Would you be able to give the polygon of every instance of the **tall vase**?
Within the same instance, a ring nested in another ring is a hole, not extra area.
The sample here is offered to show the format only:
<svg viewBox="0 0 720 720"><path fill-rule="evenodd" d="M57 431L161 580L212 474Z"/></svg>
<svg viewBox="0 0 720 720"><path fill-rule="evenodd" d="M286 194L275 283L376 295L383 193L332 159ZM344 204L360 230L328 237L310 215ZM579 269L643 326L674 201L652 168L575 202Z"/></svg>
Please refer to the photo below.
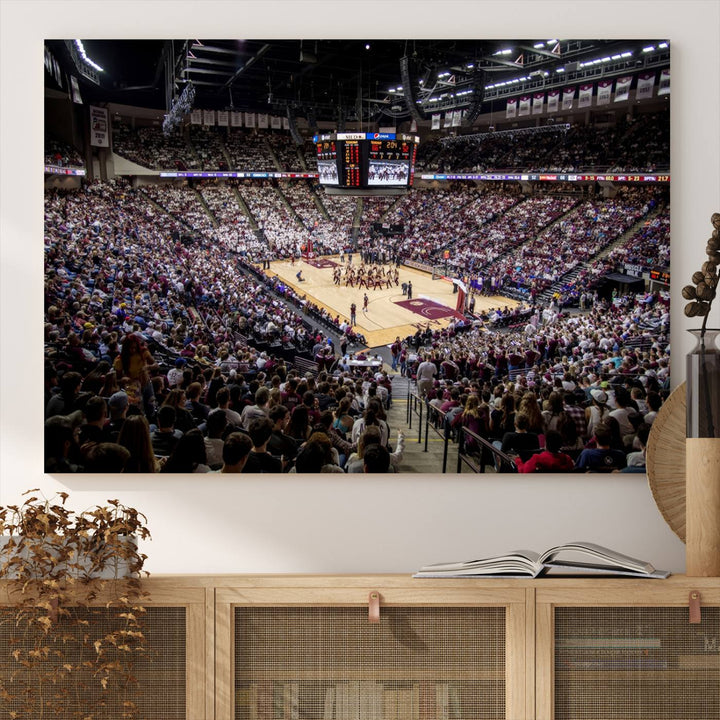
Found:
<svg viewBox="0 0 720 720"><path fill-rule="evenodd" d="M720 352L716 343L720 330L707 328L703 334L700 330L691 330L697 341L696 347L687 355L687 429L686 452L686 572L688 576L720 577Z"/></svg>

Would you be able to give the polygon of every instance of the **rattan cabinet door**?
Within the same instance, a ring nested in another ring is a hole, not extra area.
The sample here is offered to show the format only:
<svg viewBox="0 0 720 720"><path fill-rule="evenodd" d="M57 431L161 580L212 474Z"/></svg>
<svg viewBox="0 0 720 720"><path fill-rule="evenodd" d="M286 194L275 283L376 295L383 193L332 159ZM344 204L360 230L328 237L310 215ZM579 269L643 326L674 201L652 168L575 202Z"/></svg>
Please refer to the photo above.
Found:
<svg viewBox="0 0 720 720"><path fill-rule="evenodd" d="M386 604L394 589L379 589L386 603L381 607L379 623L369 622L367 605L322 603L322 592L307 594L308 604L298 604L298 591L289 592L293 605L250 602L247 591L219 611L225 619L218 623L218 638L225 637L225 621L233 644L227 656L230 672L219 667L216 675L222 689L224 676L228 679L220 705L216 706L216 720L451 720L513 720L528 717L522 690L525 670L525 632L517 611L525 612L524 601L513 606L498 597L495 603L455 606L450 592L445 606L422 604L422 588L410 604ZM367 591L355 595L366 599ZM508 681L513 674L515 686Z"/></svg>

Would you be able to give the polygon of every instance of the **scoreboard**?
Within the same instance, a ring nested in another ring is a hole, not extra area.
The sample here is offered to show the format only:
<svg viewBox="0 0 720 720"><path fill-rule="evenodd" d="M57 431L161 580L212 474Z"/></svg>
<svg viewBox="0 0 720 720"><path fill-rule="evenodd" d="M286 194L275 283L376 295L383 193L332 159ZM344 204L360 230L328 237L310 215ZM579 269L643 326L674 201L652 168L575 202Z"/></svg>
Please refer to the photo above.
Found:
<svg viewBox="0 0 720 720"><path fill-rule="evenodd" d="M417 148L420 138L411 135L388 133L335 133L327 135L320 135L313 138L316 146L319 180L321 184L343 188L405 188L411 186L413 181Z"/></svg>

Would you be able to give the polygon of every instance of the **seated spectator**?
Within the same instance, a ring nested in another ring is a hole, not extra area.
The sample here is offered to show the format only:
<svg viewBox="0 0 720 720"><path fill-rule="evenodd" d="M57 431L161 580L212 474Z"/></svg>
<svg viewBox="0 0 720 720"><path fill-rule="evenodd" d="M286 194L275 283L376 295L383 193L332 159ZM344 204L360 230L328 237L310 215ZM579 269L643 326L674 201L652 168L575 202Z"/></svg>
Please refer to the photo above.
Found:
<svg viewBox="0 0 720 720"><path fill-rule="evenodd" d="M88 473L120 473L124 472L126 464L130 458L130 451L126 448L116 443L104 442L90 444L85 459L84 471Z"/></svg>
<svg viewBox="0 0 720 720"><path fill-rule="evenodd" d="M127 394L123 391L118 391L111 396L108 401L108 406L110 414L110 419L106 427L107 437L107 441L116 442L123 424L127 416L129 405L129 400Z"/></svg>
<svg viewBox="0 0 720 720"><path fill-rule="evenodd" d="M621 472L636 472L641 473L646 471L646 457L647 443L651 426L647 422L639 425L636 435L637 440L640 445L641 450L627 453L626 466Z"/></svg>
<svg viewBox="0 0 720 720"><path fill-rule="evenodd" d="M595 434L596 447L583 450L576 462L575 468L582 471L601 472L606 472L617 469L623 469L626 465L626 457L623 451L611 448L611 431L607 424L602 423L596 427Z"/></svg>
<svg viewBox="0 0 720 720"><path fill-rule="evenodd" d="M268 452L267 446L273 431L273 422L266 416L255 418L250 424L248 432L253 446L249 454L248 459L243 470L243 474L254 473L281 473L283 469L281 459L273 456Z"/></svg>
<svg viewBox="0 0 720 720"><path fill-rule="evenodd" d="M158 428L151 433L151 441L154 454L158 458L170 456L183 433L174 427L175 425L176 411L174 407L167 405L163 405L159 410L157 416Z"/></svg>
<svg viewBox="0 0 720 720"><path fill-rule="evenodd" d="M241 432L232 432L224 441L222 454L223 464L220 473L241 473L243 470L252 447L252 442L249 436Z"/></svg>
<svg viewBox="0 0 720 720"><path fill-rule="evenodd" d="M192 428L180 438L172 453L162 468L163 473L206 473L210 471L207 460L204 438L201 431L197 428Z"/></svg>
<svg viewBox="0 0 720 720"><path fill-rule="evenodd" d="M346 467L347 473L360 473L364 472L364 455L367 449L372 445L381 444L382 437L380 430L377 426L369 426L359 438L357 450L355 453L351 454L347 461ZM393 453L389 453L390 461L390 472L397 472L399 465L402 461L404 450L404 434L398 431L397 446Z"/></svg>
<svg viewBox="0 0 720 720"><path fill-rule="evenodd" d="M267 406L269 399L269 391L267 387L259 387L255 393L255 404L246 406L242 411L241 416L241 421L243 429L249 431L250 426L255 419L268 418L268 410Z"/></svg>
<svg viewBox="0 0 720 720"><path fill-rule="evenodd" d="M559 432L551 430L546 433L545 440L546 448L543 452L534 454L525 462L518 458L514 459L520 473L549 472L571 472L574 468L574 462L572 458L561 451L562 437Z"/></svg>
<svg viewBox="0 0 720 720"><path fill-rule="evenodd" d="M67 371L63 375L59 382L60 388L60 393L52 395L46 407L45 416L47 418L54 416L69 415L80 407L79 399L82 382L82 374L72 371Z"/></svg>
<svg viewBox="0 0 720 720"><path fill-rule="evenodd" d="M287 408L283 405L276 405L269 410L269 418L273 425L272 433L267 446L267 451L276 457L280 457L283 463L283 471L286 471L293 463L297 454L298 442L292 437L285 432L290 420L290 414Z"/></svg>
<svg viewBox="0 0 720 720"><path fill-rule="evenodd" d="M126 418L120 431L117 442L130 451L130 457L125 466L125 473L150 473L159 472L160 467L153 451L148 422L144 415L136 414Z"/></svg>
<svg viewBox="0 0 720 720"><path fill-rule="evenodd" d="M329 437L323 432L313 432L307 442L300 450L296 459L295 466L289 473L343 473L342 469L337 463L337 457Z"/></svg>
<svg viewBox="0 0 720 720"><path fill-rule="evenodd" d="M662 404L662 398L658 392L648 392L646 400L649 410L644 416L644 422L649 425L652 425Z"/></svg>
<svg viewBox="0 0 720 720"><path fill-rule="evenodd" d="M210 411L210 407L201 401L202 387L201 382L193 382L187 387L186 394L187 399L185 406L192 417L194 426L198 427L204 424L207 420Z"/></svg>
<svg viewBox="0 0 720 720"><path fill-rule="evenodd" d="M221 468L223 463L222 455L224 443L223 437L227 424L227 417L224 409L216 408L210 412L207 422L207 434L204 440L206 448L207 462L211 470L217 470Z"/></svg>
<svg viewBox="0 0 720 720"><path fill-rule="evenodd" d="M106 441L107 437L105 431L105 426L107 422L107 404L104 398L97 396L93 396L86 402L84 410L85 418L85 422L80 428L79 444L80 444L83 454L87 454L84 446L89 443L95 444Z"/></svg>
<svg viewBox="0 0 720 720"><path fill-rule="evenodd" d="M363 472L376 474L381 473L386 473L390 472L390 455L385 447L381 445L375 444L367 448L364 454L363 461Z"/></svg>
<svg viewBox="0 0 720 720"><path fill-rule="evenodd" d="M500 449L505 453L511 453L519 455L522 461L526 461L540 448L537 434L529 431L529 418L524 412L517 412L515 416L515 430L504 434Z"/></svg>
<svg viewBox="0 0 720 720"><path fill-rule="evenodd" d="M47 419L44 426L45 468L45 473L69 473L82 472L82 467L79 463L79 448L77 444L83 414L79 410L70 415L56 415Z"/></svg>

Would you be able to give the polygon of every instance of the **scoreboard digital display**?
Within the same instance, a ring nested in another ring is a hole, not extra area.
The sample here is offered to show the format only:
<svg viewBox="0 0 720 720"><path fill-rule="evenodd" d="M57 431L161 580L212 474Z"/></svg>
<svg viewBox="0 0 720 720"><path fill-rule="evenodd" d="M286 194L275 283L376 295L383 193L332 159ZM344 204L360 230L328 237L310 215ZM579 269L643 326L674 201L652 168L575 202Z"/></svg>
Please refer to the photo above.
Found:
<svg viewBox="0 0 720 720"><path fill-rule="evenodd" d="M321 184L351 189L387 187L392 188L406 188L413 184L416 154L419 138L415 136L390 133L335 133L330 135L317 136L314 138L317 154L319 180Z"/></svg>
<svg viewBox="0 0 720 720"><path fill-rule="evenodd" d="M342 174L344 187L361 187L360 142L358 140L344 140L343 157L343 170Z"/></svg>

